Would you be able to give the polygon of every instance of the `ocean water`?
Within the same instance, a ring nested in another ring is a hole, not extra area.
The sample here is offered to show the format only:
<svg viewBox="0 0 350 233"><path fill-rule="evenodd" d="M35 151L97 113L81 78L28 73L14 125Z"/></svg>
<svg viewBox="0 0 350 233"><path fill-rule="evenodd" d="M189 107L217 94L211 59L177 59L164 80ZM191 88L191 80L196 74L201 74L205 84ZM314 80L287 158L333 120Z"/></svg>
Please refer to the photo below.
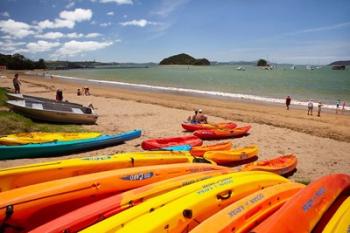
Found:
<svg viewBox="0 0 350 233"><path fill-rule="evenodd" d="M167 91L175 91L206 95L211 96L221 96L227 98L238 98L250 100L284 103L286 96L289 95L292 97L292 104L306 105L308 100L315 102L321 101L326 108L334 108L337 100L345 101L350 106L350 70L340 71L331 70L330 67L323 67L319 69L310 70L306 70L304 66L297 66L294 71L288 66L280 66L271 70L264 70L254 66L243 66L245 71L236 70L237 66L227 65L213 65L208 67L190 66L152 66L148 68L113 68L81 69L52 71L51 74L57 75L63 78L69 78L88 79L93 82L104 82L102 83L153 89Z"/></svg>

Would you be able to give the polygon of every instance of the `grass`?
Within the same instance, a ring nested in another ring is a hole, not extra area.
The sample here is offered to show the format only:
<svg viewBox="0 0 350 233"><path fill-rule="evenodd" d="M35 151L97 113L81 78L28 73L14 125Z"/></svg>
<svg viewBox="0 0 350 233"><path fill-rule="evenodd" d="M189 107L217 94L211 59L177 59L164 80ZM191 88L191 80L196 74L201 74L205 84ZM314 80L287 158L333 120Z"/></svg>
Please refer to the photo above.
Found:
<svg viewBox="0 0 350 233"><path fill-rule="evenodd" d="M36 122L19 114L9 111L5 105L6 97L5 93L5 89L0 88L0 129L1 135L24 132L39 132L37 131L44 132L85 132L88 131L81 126L79 125L60 124L56 124Z"/></svg>

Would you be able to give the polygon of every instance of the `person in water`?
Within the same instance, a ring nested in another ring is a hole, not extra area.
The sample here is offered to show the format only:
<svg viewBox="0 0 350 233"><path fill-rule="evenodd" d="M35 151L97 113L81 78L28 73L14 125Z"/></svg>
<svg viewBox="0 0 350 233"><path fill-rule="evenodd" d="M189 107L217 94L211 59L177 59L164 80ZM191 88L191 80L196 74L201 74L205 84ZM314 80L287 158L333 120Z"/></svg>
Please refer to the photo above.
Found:
<svg viewBox="0 0 350 233"><path fill-rule="evenodd" d="M15 90L15 94L20 94L20 89L21 81L19 80L19 76L17 72L14 76L13 81L13 85Z"/></svg>
<svg viewBox="0 0 350 233"><path fill-rule="evenodd" d="M288 111L289 109L289 107L291 103L291 97L289 96L287 96L286 101L286 105Z"/></svg>
<svg viewBox="0 0 350 233"><path fill-rule="evenodd" d="M57 89L56 94L56 101L60 102L63 101L63 91L61 89Z"/></svg>

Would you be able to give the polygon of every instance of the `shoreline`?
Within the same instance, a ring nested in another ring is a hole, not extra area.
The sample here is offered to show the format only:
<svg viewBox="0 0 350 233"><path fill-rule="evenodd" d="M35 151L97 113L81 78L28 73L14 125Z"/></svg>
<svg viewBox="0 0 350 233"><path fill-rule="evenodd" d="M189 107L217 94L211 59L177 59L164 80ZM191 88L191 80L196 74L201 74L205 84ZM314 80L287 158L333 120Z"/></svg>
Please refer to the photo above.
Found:
<svg viewBox="0 0 350 233"><path fill-rule="evenodd" d="M137 83L130 83L110 80L88 79L77 77L60 75L47 73L45 72L41 74L29 71L31 72L25 72L25 74L38 76L39 77L48 78L52 77L57 78L79 82L87 84L100 84L114 86L121 88L125 88L133 90L150 91L163 93L178 94L182 94L190 96L209 98L219 99L224 100L239 101L253 103L258 104L285 105L285 99L262 96L254 95L250 94L232 93L216 91L203 90L187 88L174 87L153 85ZM300 109L307 108L308 101L303 101L295 99L291 101L293 106ZM322 104L322 111L336 111L336 105L326 104ZM350 107L345 105L345 114L350 114ZM316 109L319 102L313 100L312 101ZM339 111L342 112L342 108L340 105Z"/></svg>
<svg viewBox="0 0 350 233"><path fill-rule="evenodd" d="M142 89L137 89L123 88L102 83L89 82L84 79L66 79L54 77L52 78L40 76L21 74L21 79L34 85L44 86L49 90L54 91L59 87L66 92L75 94L77 89L88 84L93 95L102 97L117 98L123 100L130 100L143 103L154 104L172 108L192 111L195 109L200 108L204 110L205 114L223 118L226 120L263 124L284 128L326 138L329 138L341 141L350 142L350 116L348 112L335 114L334 110L326 111L322 110L321 117L317 117L317 107L314 107L314 116L307 116L307 109L299 106L291 105L291 109L287 111L284 104L274 104L263 102L258 102L243 100L230 100L218 98L207 98L200 96L164 92L150 91ZM9 78L15 71L7 71Z"/></svg>
<svg viewBox="0 0 350 233"><path fill-rule="evenodd" d="M270 159L281 154L296 154L298 161L298 170L291 178L295 180L308 180L317 178L322 174L331 173L348 172L350 167L350 160L348 152L350 148L350 116L324 113L321 118L314 116L307 116L305 110L296 109L286 110L284 106L280 106L214 99L172 94L131 90L101 85L89 85L91 96L76 96L76 89L81 88L82 84L56 78L50 79L20 74L23 94L34 95L54 99L56 88L62 89L66 100L86 105L92 102L99 116L96 125L87 125L83 127L91 131L98 131L106 134L126 131L138 128L142 129L142 137L120 145L92 151L57 157L10 160L0 161L0 168L10 167L41 162L45 162L86 156L107 155L124 152L142 151L140 145L143 140L151 138L168 137L191 134L182 130L181 124L189 115L193 114L193 109L200 107L212 122L235 121L240 127L248 124L253 125L249 135L245 137L225 140L233 143L234 147L239 147L254 144L259 146L259 160ZM12 73L6 72L7 78L0 78L0 86L12 88ZM224 141L205 141L204 144L213 144Z"/></svg>

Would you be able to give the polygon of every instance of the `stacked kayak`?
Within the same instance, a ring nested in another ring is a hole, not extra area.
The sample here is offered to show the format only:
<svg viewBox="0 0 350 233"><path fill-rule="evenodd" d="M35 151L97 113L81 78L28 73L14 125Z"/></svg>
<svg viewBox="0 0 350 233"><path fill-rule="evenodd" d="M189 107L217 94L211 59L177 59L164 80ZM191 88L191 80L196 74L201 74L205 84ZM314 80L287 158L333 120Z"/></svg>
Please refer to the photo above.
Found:
<svg viewBox="0 0 350 233"><path fill-rule="evenodd" d="M0 192L39 183L65 178L93 173L103 171L125 168L155 165L181 163L187 163L196 162L198 161L187 152L154 151L150 151L146 152L134 152L118 154L107 156L101 156L87 157L40 163L21 166L0 170Z"/></svg>
<svg viewBox="0 0 350 233"><path fill-rule="evenodd" d="M253 145L249 146L227 150L219 151L209 151L204 153L204 158L211 160L215 162L220 165L227 165L231 164L235 162L246 160L257 156L258 154L258 148L256 145Z"/></svg>
<svg viewBox="0 0 350 233"><path fill-rule="evenodd" d="M203 145L201 144L203 143L201 139L195 136L191 135L187 136L172 137L164 138L159 138L144 140L141 145L144 150L161 150L159 149L175 146L186 145L190 145L191 147Z"/></svg>
<svg viewBox="0 0 350 233"><path fill-rule="evenodd" d="M266 220L252 230L256 233L275 232L285 233L290 232L311 232L314 228L322 216L342 192L350 190L350 176L345 174L334 174L323 177L304 188L289 200L278 210Z"/></svg>
<svg viewBox="0 0 350 233"><path fill-rule="evenodd" d="M76 133L72 132L66 133L68 132L56 133L36 132L33 132L29 133L23 133L11 134L6 136L0 137L0 145L18 145L25 144L38 143L42 143L56 141L63 141L76 140L94 138L101 136L101 133L95 132L90 132Z"/></svg>
<svg viewBox="0 0 350 233"><path fill-rule="evenodd" d="M202 157L204 154L205 153L209 151L217 151L230 150L232 146L232 143L230 142L222 142L224 143L220 143L209 145L205 145L192 147L190 151L191 155L196 156Z"/></svg>
<svg viewBox="0 0 350 233"><path fill-rule="evenodd" d="M225 123L211 123L205 124L197 123L199 124L187 123L182 123L182 127L187 131L194 132L192 131L200 130L217 129L232 129L237 127L237 124L236 124L232 122L229 122Z"/></svg>
<svg viewBox="0 0 350 233"><path fill-rule="evenodd" d="M247 126L238 128L230 129L214 129L202 130L198 130L194 132L194 135L202 139L210 140L221 139L236 137L241 137L248 134L248 132L251 128L251 126L249 125Z"/></svg>
<svg viewBox="0 0 350 233"><path fill-rule="evenodd" d="M209 164L198 164L186 163L182 164L159 165L143 167L127 168L101 172L74 177L50 181L42 183L27 186L0 193L0 222L6 225L15 226L23 231L27 231L39 226L60 216L83 206L119 193L173 177L199 172L226 169L221 167Z"/></svg>
<svg viewBox="0 0 350 233"><path fill-rule="evenodd" d="M278 157L277 157L270 160L260 161L249 163L250 164L245 164L242 168L243 171L267 171L279 174L280 175L285 175L295 170L297 165L297 159L295 155L283 155Z"/></svg>
<svg viewBox="0 0 350 233"><path fill-rule="evenodd" d="M141 130L133 130L127 132L111 135L102 135L98 137L78 140L62 141L57 141L45 143L32 144L18 145L9 146L5 145L0 146L0 160L8 159L29 158L58 155L66 154L74 152L79 151L89 150L114 145L121 143L125 141L137 138L141 136Z"/></svg>

